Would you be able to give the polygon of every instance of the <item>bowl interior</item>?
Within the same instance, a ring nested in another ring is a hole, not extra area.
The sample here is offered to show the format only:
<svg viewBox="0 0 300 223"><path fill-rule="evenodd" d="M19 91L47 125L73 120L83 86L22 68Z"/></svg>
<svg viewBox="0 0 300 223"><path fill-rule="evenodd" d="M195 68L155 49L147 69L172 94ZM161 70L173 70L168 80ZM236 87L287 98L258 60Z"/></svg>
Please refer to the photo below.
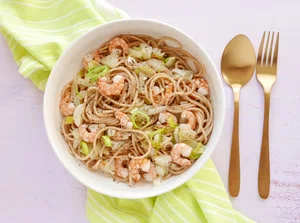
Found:
<svg viewBox="0 0 300 223"><path fill-rule="evenodd" d="M184 183L196 173L205 163L211 155L217 144L223 127L225 109L224 92L220 77L213 63L207 54L195 41L185 34L177 29L168 25L162 23L149 20L133 19L128 19L109 23L98 27L88 32L73 43L64 53L59 59L51 73L46 89L44 99L44 120L47 133L50 142L56 154L62 163L66 168L75 178L88 187L103 194L115 197L133 199L155 196L164 193L173 189ZM205 77L210 85L210 89L214 110L214 128L204 153L190 169L181 175L175 176L163 181L159 187L155 187L151 184L137 184L133 188L123 183L118 183L99 172L89 172L84 165L77 161L69 154L66 143L60 132L61 115L59 109L59 105L61 90L65 84L73 78L82 67L82 58L87 54L91 52L104 42L119 34L146 34L154 37L169 36L176 38L183 44L185 49L197 58L200 62L204 63L207 71Z"/></svg>

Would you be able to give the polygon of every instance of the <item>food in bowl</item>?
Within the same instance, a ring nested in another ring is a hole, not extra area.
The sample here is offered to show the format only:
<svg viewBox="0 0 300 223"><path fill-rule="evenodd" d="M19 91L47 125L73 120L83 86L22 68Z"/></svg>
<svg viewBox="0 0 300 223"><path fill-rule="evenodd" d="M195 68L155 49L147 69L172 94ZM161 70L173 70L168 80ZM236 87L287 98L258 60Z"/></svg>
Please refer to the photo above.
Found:
<svg viewBox="0 0 300 223"><path fill-rule="evenodd" d="M203 153L213 128L213 112L208 83L203 77L206 68L189 53L183 49L183 45L175 39L170 37L162 37L157 39L147 35L120 35L104 43L97 49L83 58L83 67L73 80L66 84L62 91L60 105L60 110L63 117L61 129L64 138L68 144L68 150L74 157L84 163L90 171L102 171L116 180L133 185L142 180L159 185L162 180L182 173L188 169Z"/></svg>

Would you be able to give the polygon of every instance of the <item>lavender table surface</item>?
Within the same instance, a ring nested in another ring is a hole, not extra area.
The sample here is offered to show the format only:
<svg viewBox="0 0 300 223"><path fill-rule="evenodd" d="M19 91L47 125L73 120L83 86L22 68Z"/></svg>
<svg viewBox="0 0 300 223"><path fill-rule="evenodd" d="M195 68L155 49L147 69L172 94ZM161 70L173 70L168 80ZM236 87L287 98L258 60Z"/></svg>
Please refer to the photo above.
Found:
<svg viewBox="0 0 300 223"><path fill-rule="evenodd" d="M279 56L278 78L272 92L271 101L270 127L271 169L271 191L269 199L263 200L259 198L257 190L257 176L262 129L263 111L263 91L254 77L247 86L242 89L240 109L241 184L240 197L232 199L233 207L260 223L293 223L300 222L300 96L300 73L300 28L300 1L296 0L285 1L273 0L254 0L241 3L237 0L217 1L205 0L201 1L193 0L180 1L168 0L163 1L153 0L148 2L135 0L128 1L116 0L110 0L112 4L124 10L132 17L149 18L159 20L174 25L189 34L201 44L208 52L219 69L222 51L229 40L238 33L244 33L251 39L256 49L258 49L263 30L275 30L281 33ZM1 72L0 93L1 136L0 145L1 150L0 175L0 222L10 223L21 222L64 222L83 223L87 222L85 214L86 188L74 179L59 162L53 152L47 139L43 124L42 109L43 93L34 87L32 83L21 76L2 35L0 41L0 68ZM232 93L229 87L225 86L227 101L227 111L224 132L213 156L214 161L227 189L227 184L233 113Z"/></svg>

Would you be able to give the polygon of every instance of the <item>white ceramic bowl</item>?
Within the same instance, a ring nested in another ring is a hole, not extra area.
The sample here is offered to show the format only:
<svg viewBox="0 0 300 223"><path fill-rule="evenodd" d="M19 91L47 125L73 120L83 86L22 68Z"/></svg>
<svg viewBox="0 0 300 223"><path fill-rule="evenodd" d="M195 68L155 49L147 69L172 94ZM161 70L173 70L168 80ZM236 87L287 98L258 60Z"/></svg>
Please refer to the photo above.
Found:
<svg viewBox="0 0 300 223"><path fill-rule="evenodd" d="M52 71L46 87L44 98L44 121L47 134L52 147L60 161L71 174L79 181L86 186L100 193L118 198L137 199L145 198L155 196L169 191L181 185L190 179L205 163L211 156L219 140L223 128L225 113L225 102L224 91L220 76L215 66L210 58L203 48L194 40L189 36L176 28L160 22L150 20L138 19L128 19L108 23L91 30L75 41L60 57ZM82 58L95 49L102 43L119 34L145 34L156 37L165 36L170 36L175 38L183 44L185 49L193 55L200 61L204 63L207 71L205 77L209 84L214 110L214 128L204 153L197 161L194 165L181 175L175 176L163 181L161 185L155 188L151 183L139 184L135 187L131 187L124 183L118 183L98 172L90 172L68 152L66 143L60 132L60 125L62 117L59 110L59 104L61 91L64 85L75 76L82 66Z"/></svg>

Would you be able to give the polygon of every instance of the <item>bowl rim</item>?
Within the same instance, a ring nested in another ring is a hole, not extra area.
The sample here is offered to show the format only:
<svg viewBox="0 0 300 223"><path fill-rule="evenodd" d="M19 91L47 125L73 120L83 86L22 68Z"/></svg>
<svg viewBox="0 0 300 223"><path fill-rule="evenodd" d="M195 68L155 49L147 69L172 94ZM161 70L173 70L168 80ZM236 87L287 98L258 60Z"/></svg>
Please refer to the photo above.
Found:
<svg viewBox="0 0 300 223"><path fill-rule="evenodd" d="M208 152L203 154L202 157L203 162L199 165L197 169L184 174L181 176L181 180L176 181L170 185L165 187L155 187L159 189L153 191L152 193L138 193L134 195L134 197L125 195L127 193L115 193L107 191L101 191L97 188L81 179L78 174L75 174L71 167L65 163L63 156L59 154L59 148L56 148L53 141L47 119L47 100L50 96L52 92L49 89L49 84L47 84L51 82L52 73L55 73L59 63L61 63L62 58L79 42L92 32L97 29L107 26L112 26L115 24L131 22L144 22L155 23L161 25L166 26L170 28L184 36L190 41L196 44L202 52L206 57L213 69L214 73L220 74L217 69L215 64L209 55L200 44L189 35L177 28L173 26L166 23L151 19L135 18L130 18L128 19L124 19L108 22L95 27L91 29L79 37L72 43L67 47L56 62L52 69L47 82L43 99L43 114L44 124L48 140L57 157L66 170L77 180L88 188L105 195L117 198L126 199L140 199L147 198L160 195L170 191L182 185L192 178L205 164L209 159L215 150L219 142L224 128L225 120L225 112L226 114L225 105L226 104L225 97L225 92L223 84L221 80L221 76L217 74L216 80L221 88L218 93L220 98L224 103L221 103L219 108L220 112L220 119L218 124L220 128L219 132L216 134L214 143L211 145L212 149Z"/></svg>

